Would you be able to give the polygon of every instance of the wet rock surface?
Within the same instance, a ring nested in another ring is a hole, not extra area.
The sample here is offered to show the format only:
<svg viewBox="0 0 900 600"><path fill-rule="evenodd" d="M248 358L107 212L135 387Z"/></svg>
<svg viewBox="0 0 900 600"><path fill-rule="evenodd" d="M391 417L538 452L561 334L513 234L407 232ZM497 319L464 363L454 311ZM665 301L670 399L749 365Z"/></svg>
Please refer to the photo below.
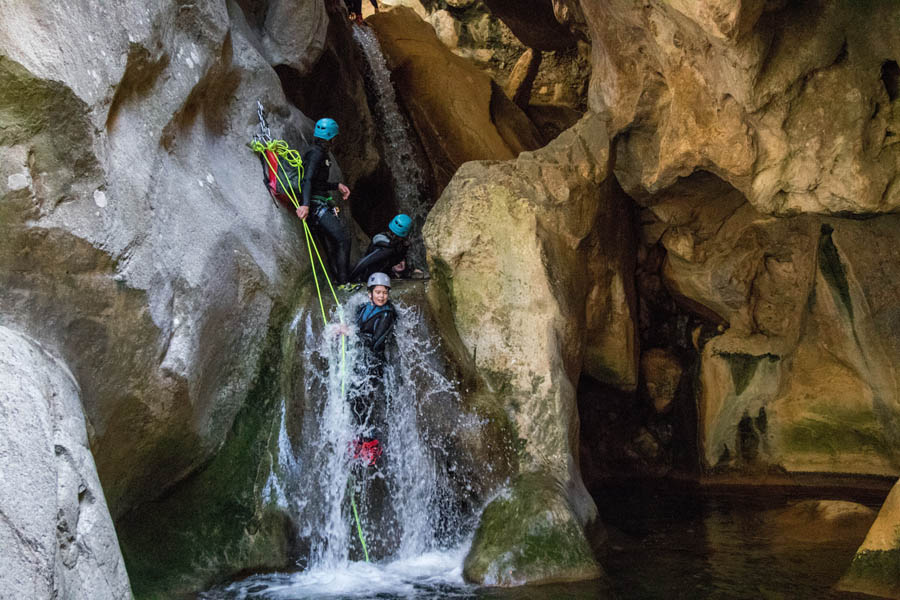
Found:
<svg viewBox="0 0 900 600"><path fill-rule="evenodd" d="M440 42L431 26L422 20L410 9L402 7L370 17L367 21L375 30L393 75L399 98L410 116L432 166L438 191L444 188L456 169L465 161L483 159L511 159L524 150L532 150L541 145L540 135L526 115L510 101L488 76L469 62L453 54Z"/></svg>

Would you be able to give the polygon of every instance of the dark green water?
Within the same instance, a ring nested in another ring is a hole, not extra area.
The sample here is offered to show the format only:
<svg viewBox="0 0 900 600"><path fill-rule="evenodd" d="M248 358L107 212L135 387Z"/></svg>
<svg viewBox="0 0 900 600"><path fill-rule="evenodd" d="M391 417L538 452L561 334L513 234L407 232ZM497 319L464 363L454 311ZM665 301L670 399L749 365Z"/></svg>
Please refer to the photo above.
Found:
<svg viewBox="0 0 900 600"><path fill-rule="evenodd" d="M628 485L610 486L596 497L608 534L608 552L603 561L617 598L638 600L677 599L766 600L797 599L843 600L872 597L840 592L832 589L843 574L865 534L865 528L849 527L819 541L799 540L776 519L795 502L805 499L854 500L877 510L884 496L879 492L853 497L833 492L805 490L801 492L746 488L717 492L682 491L632 483Z"/></svg>
<svg viewBox="0 0 900 600"><path fill-rule="evenodd" d="M347 569L321 574L276 574L256 576L201 594L203 600L284 600L377 598L387 600L410 599L477 600L665 600L674 599L697 600L845 600L873 598L834 590L868 529L875 512L839 526L783 519L794 504L803 500L841 500L858 502L877 510L886 495L887 488L865 493L802 489L789 491L773 488L732 488L717 492L680 488L658 482L632 482L605 485L594 493L605 528L606 542L600 560L608 574L608 582L595 581L504 589L484 589L462 583L459 570L465 548L417 561L379 565L351 564Z"/></svg>

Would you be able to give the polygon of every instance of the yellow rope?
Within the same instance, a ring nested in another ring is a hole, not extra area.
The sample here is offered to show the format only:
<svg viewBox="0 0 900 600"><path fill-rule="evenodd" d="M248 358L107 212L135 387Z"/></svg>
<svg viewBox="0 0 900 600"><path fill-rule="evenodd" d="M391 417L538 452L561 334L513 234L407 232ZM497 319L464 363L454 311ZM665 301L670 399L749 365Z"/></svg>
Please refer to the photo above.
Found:
<svg viewBox="0 0 900 600"><path fill-rule="evenodd" d="M275 173L277 181L297 210L301 206L293 189L282 180L280 173L282 167L279 156L285 159L288 164L298 170L298 181L302 181L304 174L301 155L296 150L290 149L286 142L282 140L272 140L265 144L258 140L253 140L250 145L252 150L261 154L269 168ZM303 224L310 262L324 324L329 324L325 309L313 254L314 251L338 310L338 315L341 325L345 325L343 309L335 290L306 220L304 219ZM341 330L341 398L346 397L346 333ZM356 522L357 530L364 552L366 562L369 562L369 557L351 488L351 504ZM270 162L266 149L273 151L278 168Z"/></svg>

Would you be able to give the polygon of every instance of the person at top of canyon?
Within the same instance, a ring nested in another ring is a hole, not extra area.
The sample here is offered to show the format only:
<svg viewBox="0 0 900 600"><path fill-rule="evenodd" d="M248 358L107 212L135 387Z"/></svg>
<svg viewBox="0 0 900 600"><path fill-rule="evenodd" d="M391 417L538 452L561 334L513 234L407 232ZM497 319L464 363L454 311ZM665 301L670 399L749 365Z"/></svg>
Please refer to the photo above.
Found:
<svg viewBox="0 0 900 600"><path fill-rule="evenodd" d="M363 25L362 14L362 0L344 0L348 10L350 19L355 20L357 24ZM379 11L377 0L370 0L371 3L376 13Z"/></svg>
<svg viewBox="0 0 900 600"><path fill-rule="evenodd" d="M405 278L421 276L422 272L411 267L407 262L407 253L409 246L409 235L412 228L412 220L407 214L397 214L388 225L388 230L375 235L372 240L364 255L351 272L349 278L350 282L365 282L374 273L379 272L389 274L394 278Z"/></svg>
<svg viewBox="0 0 900 600"><path fill-rule="evenodd" d="M337 284L347 283L348 278L351 238L348 230L342 223L339 217L340 210L332 195L335 190L339 192L343 201L347 201L350 195L350 190L345 184L329 181L331 162L329 153L332 142L338 133L338 124L331 118L322 118L315 124L314 141L303 155L304 174L302 185L302 202L296 213L300 219L307 220L314 229L325 236Z"/></svg>
<svg viewBox="0 0 900 600"><path fill-rule="evenodd" d="M356 315L356 321L360 338L376 357L383 359L385 346L396 320L396 312L390 298L391 278L385 273L377 272L368 277L367 284L369 301L360 306Z"/></svg>

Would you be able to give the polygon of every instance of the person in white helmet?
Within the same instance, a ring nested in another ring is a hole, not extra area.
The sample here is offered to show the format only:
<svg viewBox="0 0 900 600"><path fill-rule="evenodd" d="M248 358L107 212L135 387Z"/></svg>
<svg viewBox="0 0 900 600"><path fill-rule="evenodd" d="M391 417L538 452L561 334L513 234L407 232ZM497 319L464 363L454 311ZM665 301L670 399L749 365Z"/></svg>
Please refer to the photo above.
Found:
<svg viewBox="0 0 900 600"><path fill-rule="evenodd" d="M357 427L360 434L352 443L351 457L370 466L375 466L377 458L381 455L385 432L385 404L380 399L384 397L383 379L385 346L389 338L396 320L396 312L389 298L391 281L386 274L378 272L371 275L367 282L369 301L361 305L356 314L356 322L359 336L367 349L356 368L355 382L351 385L350 400Z"/></svg>
<svg viewBox="0 0 900 600"><path fill-rule="evenodd" d="M383 359L385 346L396 319L396 312L389 298L391 283L390 277L384 273L376 272L368 278L367 283L369 302L361 305L357 312L356 319L359 334L367 347L378 357Z"/></svg>

